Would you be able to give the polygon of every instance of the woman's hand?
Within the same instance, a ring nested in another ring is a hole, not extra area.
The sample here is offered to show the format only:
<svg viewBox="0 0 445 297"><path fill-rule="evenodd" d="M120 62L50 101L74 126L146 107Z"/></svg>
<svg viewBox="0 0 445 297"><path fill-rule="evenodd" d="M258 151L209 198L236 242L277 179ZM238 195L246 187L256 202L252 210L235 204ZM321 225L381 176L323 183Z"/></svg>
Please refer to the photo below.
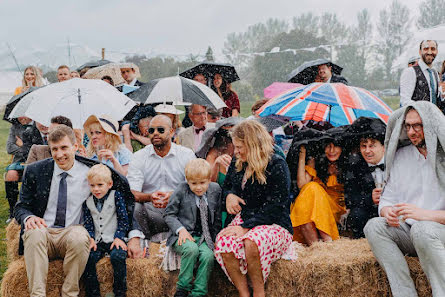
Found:
<svg viewBox="0 0 445 297"><path fill-rule="evenodd" d="M250 229L241 227L242 226L229 226L222 230L219 234L219 236L234 236L235 238L239 238L245 235Z"/></svg>
<svg viewBox="0 0 445 297"><path fill-rule="evenodd" d="M17 136L16 137L16 143L15 144L20 147L24 146L23 145L23 142L21 138Z"/></svg>
<svg viewBox="0 0 445 297"><path fill-rule="evenodd" d="M245 201L241 198L234 194L229 194L226 199L226 208L228 213L234 215L240 212L242 208L240 204L246 205Z"/></svg>
<svg viewBox="0 0 445 297"><path fill-rule="evenodd" d="M97 155L98 159L103 160L108 160L112 161L116 158L115 157L112 151L108 149L102 149L97 152Z"/></svg>
<svg viewBox="0 0 445 297"><path fill-rule="evenodd" d="M226 168L226 171L228 167L229 167L232 160L232 158L231 156L227 154L223 154L215 159L215 164L217 164Z"/></svg>

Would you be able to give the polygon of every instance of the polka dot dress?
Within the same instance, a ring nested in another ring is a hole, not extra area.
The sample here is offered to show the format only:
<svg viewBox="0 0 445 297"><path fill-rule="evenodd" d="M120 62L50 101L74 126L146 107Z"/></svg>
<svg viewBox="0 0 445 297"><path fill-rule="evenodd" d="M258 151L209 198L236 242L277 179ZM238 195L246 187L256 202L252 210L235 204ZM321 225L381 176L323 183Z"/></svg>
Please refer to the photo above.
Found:
<svg viewBox="0 0 445 297"><path fill-rule="evenodd" d="M214 253L217 261L229 279L231 280L225 268L221 253L233 253L234 255L239 261L240 270L242 274L246 274L248 266L246 259L244 247L244 239L248 239L256 243L258 247L264 283L269 275L271 264L280 258L288 249L292 242L292 236L286 229L276 224L271 225L260 225L251 229L242 237L238 238L234 238L234 236L222 236L218 235L216 240ZM239 213L228 226L234 226L241 225L243 222Z"/></svg>

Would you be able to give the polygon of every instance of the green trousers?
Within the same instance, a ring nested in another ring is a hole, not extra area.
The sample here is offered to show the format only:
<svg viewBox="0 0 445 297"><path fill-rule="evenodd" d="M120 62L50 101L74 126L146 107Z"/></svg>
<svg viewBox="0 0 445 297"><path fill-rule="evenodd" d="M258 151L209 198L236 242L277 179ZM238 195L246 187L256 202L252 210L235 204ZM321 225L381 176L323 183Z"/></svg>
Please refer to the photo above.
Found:
<svg viewBox="0 0 445 297"><path fill-rule="evenodd" d="M188 240L180 246L175 241L174 247L175 251L181 255L181 261L180 272L178 277L177 288L191 292L191 296L195 297L207 295L208 289L208 283L214 264L214 255L212 250L210 250L205 242L198 246L201 238L194 236L195 242ZM198 266L195 280L192 287L194 266L198 260Z"/></svg>

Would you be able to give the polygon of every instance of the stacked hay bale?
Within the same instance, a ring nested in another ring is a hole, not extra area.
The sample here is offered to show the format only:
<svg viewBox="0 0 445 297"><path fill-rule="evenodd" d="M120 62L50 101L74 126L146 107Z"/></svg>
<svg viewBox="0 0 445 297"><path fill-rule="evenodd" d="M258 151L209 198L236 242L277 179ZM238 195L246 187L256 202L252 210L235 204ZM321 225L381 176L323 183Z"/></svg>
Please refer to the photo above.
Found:
<svg viewBox="0 0 445 297"><path fill-rule="evenodd" d="M329 243L319 243L304 249L298 250L299 257L296 262L281 260L273 264L269 278L266 284L266 296L275 297L316 296L390 296L390 288L385 274L376 261L365 239L359 240L342 239ZM127 260L127 276L128 289L127 296L170 296L174 295L178 272L167 273L158 268L162 259L157 256L159 245L153 243L150 247L150 259ZM7 229L8 249L8 258L12 261L4 275L1 287L1 293L3 297L15 297L28 296L26 272L23 257L19 257L17 253L19 228L10 224ZM228 280L215 261L215 268L209 284L209 296L221 297L238 296L235 288ZM47 297L60 296L63 279L62 260L50 261L47 288ZM431 296L431 289L417 259L408 257L408 263L419 294L419 296ZM112 291L113 274L111 264L108 258L104 258L98 263L97 268L102 294ZM85 296L82 288L81 296Z"/></svg>

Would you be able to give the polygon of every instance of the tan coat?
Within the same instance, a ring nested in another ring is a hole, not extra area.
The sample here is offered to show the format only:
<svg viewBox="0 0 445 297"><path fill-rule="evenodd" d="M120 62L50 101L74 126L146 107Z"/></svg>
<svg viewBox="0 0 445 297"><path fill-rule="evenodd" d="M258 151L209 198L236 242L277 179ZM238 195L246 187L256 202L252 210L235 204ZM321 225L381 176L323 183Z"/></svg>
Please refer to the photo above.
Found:
<svg viewBox="0 0 445 297"><path fill-rule="evenodd" d="M35 162L41 160L48 158L51 158L51 153L48 145L37 145L33 144L31 148L28 155L26 162L26 164L30 164Z"/></svg>

